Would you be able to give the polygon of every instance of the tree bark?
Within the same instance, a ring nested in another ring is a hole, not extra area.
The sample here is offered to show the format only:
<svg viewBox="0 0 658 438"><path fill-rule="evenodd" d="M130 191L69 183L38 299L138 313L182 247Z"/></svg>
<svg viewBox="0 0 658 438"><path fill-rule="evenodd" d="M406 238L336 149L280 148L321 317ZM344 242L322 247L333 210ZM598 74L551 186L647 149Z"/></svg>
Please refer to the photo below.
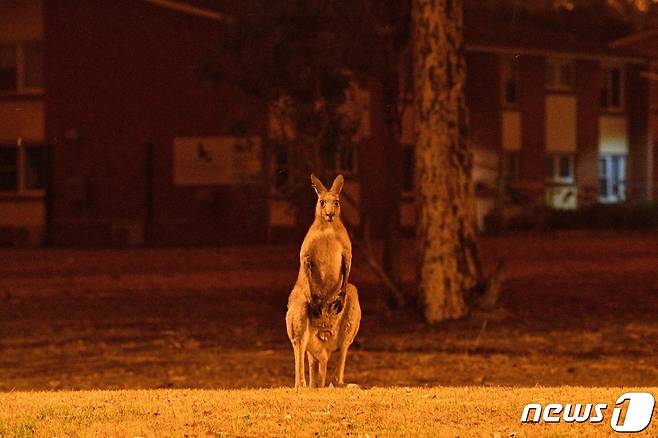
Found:
<svg viewBox="0 0 658 438"><path fill-rule="evenodd" d="M430 323L463 317L468 314L472 292L480 285L481 274L475 236L475 203L473 185L471 177L472 155L467 142L468 119L464 93L465 67L463 36L463 6L461 0L413 0L412 7L414 58L414 73L416 125L415 130L416 141L415 168L416 173L417 241L421 303L426 320Z"/></svg>

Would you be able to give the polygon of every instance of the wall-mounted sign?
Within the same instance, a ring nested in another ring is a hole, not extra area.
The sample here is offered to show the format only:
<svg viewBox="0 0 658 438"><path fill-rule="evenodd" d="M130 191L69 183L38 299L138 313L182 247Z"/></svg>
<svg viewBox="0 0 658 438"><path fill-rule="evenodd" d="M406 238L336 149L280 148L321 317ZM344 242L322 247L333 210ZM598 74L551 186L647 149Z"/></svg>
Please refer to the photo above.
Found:
<svg viewBox="0 0 658 438"><path fill-rule="evenodd" d="M173 146L173 176L174 184L181 185L227 185L243 183L257 175L261 170L261 137L241 137L223 136L221 137L178 137L174 139Z"/></svg>

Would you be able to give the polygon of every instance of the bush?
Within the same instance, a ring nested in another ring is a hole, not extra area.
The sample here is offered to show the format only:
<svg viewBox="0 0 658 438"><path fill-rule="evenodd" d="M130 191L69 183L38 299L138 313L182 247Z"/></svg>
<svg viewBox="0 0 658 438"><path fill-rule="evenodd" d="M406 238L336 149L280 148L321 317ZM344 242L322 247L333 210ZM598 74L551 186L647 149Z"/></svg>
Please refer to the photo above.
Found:
<svg viewBox="0 0 658 438"><path fill-rule="evenodd" d="M583 207L576 210L557 210L546 207L532 206L518 207L508 206L501 211L495 210L488 214L485 220L485 233L490 234L497 234L503 230L520 231L536 229L561 230L596 229L621 229L625 230L646 229L658 229L658 203L627 203L623 204L595 204Z"/></svg>
<svg viewBox="0 0 658 438"><path fill-rule="evenodd" d="M546 213L545 224L548 229L584 229L588 228L603 229L637 229L658 228L658 203L626 203L624 204L596 204L569 211L563 210L551 210Z"/></svg>

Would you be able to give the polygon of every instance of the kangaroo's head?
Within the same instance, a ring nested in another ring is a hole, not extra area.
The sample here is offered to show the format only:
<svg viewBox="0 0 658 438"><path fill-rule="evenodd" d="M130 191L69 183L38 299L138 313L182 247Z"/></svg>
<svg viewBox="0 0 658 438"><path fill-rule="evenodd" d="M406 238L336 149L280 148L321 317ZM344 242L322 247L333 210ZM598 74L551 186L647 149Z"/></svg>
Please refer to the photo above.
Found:
<svg viewBox="0 0 658 438"><path fill-rule="evenodd" d="M344 179L342 175L338 175L335 179L329 191L315 175L311 174L312 185L318 195L318 199L316 205L315 215L320 221L331 222L340 217L340 209L341 205L339 196L344 184Z"/></svg>

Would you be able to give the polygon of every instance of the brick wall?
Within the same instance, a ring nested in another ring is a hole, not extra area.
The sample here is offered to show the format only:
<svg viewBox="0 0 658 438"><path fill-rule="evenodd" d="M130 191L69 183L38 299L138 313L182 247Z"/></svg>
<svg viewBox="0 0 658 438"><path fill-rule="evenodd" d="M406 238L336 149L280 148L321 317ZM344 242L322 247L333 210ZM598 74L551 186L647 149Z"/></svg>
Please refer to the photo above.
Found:
<svg viewBox="0 0 658 438"><path fill-rule="evenodd" d="M639 64L628 64L626 71L626 100L628 119L628 135L629 145L627 181L627 199L632 200L646 200L650 195L647 182L650 175L650 159L649 128L649 86L648 79L640 75L642 71L646 71L648 66Z"/></svg>
<svg viewBox="0 0 658 438"><path fill-rule="evenodd" d="M545 73L546 69L545 58L536 56L522 56L519 63L520 75L520 109L522 113L522 147L520 153L520 182L532 200L538 203L543 202L544 190L545 122Z"/></svg>
<svg viewBox="0 0 658 438"><path fill-rule="evenodd" d="M578 206L598 202L598 168L599 146L599 106L601 83L601 73L599 61L581 60L575 63L575 82L577 101L577 144L576 167L576 179L578 190Z"/></svg>
<svg viewBox="0 0 658 438"><path fill-rule="evenodd" d="M238 187L183 187L174 185L172 179L172 142L176 136L211 136L228 134L230 126L237 121L246 121L249 132L264 133L264 114L255 104L227 87L213 87L202 82L193 71L201 57L217 42L219 35L218 23L154 7L144 2L88 0L44 0L46 67L46 133L54 147L54 171L52 239L54 243L121 244L127 239L138 244L147 218L147 178L146 147L151 144L153 153L153 208L149 235L155 243L208 243L260 238L265 234L266 206L255 205L264 197L253 196Z"/></svg>

